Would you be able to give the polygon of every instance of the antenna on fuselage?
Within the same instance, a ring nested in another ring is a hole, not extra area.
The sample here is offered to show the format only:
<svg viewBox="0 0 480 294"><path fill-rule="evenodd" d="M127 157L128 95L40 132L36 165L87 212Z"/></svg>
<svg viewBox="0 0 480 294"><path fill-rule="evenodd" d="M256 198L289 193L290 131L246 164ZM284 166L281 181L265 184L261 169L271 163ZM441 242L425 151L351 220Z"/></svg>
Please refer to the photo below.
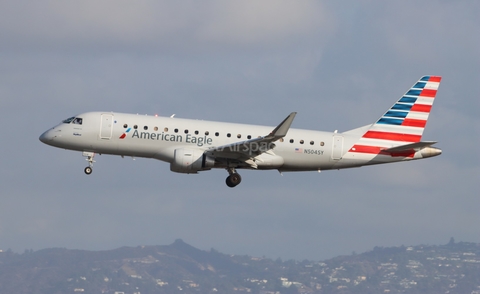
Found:
<svg viewBox="0 0 480 294"><path fill-rule="evenodd" d="M175 114L173 114L169 117L171 118L174 118Z"/></svg>

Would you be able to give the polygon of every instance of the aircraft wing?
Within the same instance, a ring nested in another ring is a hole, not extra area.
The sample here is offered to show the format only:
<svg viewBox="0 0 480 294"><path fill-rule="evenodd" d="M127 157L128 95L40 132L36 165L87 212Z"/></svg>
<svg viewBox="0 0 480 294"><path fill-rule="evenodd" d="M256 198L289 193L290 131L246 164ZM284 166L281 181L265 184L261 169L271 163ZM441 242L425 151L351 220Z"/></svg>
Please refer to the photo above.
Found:
<svg viewBox="0 0 480 294"><path fill-rule="evenodd" d="M267 153L271 155L275 155L272 150L273 150L275 146L274 142L284 137L287 133L295 117L296 112L292 112L275 128L267 135L252 139L243 141L241 141L226 145L213 147L207 150L208 153L216 158L222 158L236 160L249 164L252 168L256 168L255 157L263 153Z"/></svg>
<svg viewBox="0 0 480 294"><path fill-rule="evenodd" d="M417 151L426 147L428 147L438 142L434 141L425 141L423 142L419 142L407 144L390 148L384 150L382 151L391 152L401 152L414 150Z"/></svg>

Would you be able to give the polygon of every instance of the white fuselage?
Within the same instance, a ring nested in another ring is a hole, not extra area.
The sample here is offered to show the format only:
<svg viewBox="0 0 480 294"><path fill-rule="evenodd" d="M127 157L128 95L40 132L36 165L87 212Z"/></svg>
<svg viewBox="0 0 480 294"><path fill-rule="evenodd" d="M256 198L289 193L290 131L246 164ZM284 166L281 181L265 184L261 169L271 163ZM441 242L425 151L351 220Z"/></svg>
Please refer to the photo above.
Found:
<svg viewBox="0 0 480 294"><path fill-rule="evenodd" d="M273 127L197 120L118 113L106 112L90 112L76 116L82 119L82 124L62 123L45 132L40 138L42 142L56 147L85 152L137 157L152 158L172 163L176 149L183 148L197 149L203 152L231 143L267 135ZM268 155L261 154L258 163L258 169L277 169L281 171L306 171L336 169L409 159L422 158L418 156L402 158L397 157L379 158L360 154L343 158L344 154L351 148L360 137L359 133L352 134L306 130L290 128L285 137L275 142L275 146L272 150L278 160L270 160ZM226 168L225 164L218 164L218 168ZM236 168L248 168L248 166L237 165Z"/></svg>
<svg viewBox="0 0 480 294"><path fill-rule="evenodd" d="M441 154L441 150L433 147L434 141L420 141L441 79L441 76L423 76L389 109L373 124L341 133L306 130L290 128L297 112L292 112L275 128L264 126L141 115L107 112L90 112L66 119L60 124L43 133L40 137L41 141L51 146L84 152L90 165L84 169L86 174L91 174L95 153L158 159L170 163L170 171L182 173L194 173L215 168L225 168L229 174L225 183L230 187L236 187L242 180L236 169L276 169L280 171L304 171L337 169L426 158Z"/></svg>

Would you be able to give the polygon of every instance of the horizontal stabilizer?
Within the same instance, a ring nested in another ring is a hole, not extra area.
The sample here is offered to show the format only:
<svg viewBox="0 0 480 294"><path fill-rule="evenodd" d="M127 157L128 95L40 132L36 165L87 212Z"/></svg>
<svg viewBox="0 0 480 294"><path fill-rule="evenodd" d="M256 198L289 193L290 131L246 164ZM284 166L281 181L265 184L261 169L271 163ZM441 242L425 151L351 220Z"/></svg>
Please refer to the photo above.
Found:
<svg viewBox="0 0 480 294"><path fill-rule="evenodd" d="M413 150L417 150L417 151L426 147L428 147L438 142L434 141L425 141L423 142L419 142L408 144L403 145L390 148L384 150L382 151L391 152L399 152Z"/></svg>

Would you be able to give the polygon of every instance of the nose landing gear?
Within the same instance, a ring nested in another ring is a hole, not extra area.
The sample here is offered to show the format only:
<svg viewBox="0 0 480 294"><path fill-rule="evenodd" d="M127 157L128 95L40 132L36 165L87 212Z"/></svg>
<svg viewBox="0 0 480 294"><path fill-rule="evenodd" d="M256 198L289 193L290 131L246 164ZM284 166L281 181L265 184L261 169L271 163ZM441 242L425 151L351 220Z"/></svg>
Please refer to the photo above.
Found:
<svg viewBox="0 0 480 294"><path fill-rule="evenodd" d="M84 170L85 174L90 175L92 172L93 171L91 167L86 167Z"/></svg>
<svg viewBox="0 0 480 294"><path fill-rule="evenodd" d="M89 165L84 170L85 174L89 175L91 174L93 170L93 166L95 153L91 152L83 152L82 156L87 157L86 160L88 161Z"/></svg>
<svg viewBox="0 0 480 294"><path fill-rule="evenodd" d="M226 179L226 183L228 187L232 188L238 185L241 181L241 177L236 171L234 168L227 168L229 175Z"/></svg>

